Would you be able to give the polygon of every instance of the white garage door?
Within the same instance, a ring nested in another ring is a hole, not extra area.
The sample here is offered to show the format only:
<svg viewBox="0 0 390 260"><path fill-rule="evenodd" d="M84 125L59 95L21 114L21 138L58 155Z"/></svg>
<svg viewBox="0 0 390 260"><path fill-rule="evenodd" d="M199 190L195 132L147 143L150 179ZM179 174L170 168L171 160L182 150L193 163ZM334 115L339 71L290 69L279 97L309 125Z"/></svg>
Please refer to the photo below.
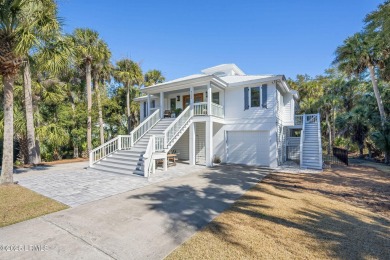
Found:
<svg viewBox="0 0 390 260"><path fill-rule="evenodd" d="M227 131L227 163L237 164L256 165L269 166L269 131Z"/></svg>

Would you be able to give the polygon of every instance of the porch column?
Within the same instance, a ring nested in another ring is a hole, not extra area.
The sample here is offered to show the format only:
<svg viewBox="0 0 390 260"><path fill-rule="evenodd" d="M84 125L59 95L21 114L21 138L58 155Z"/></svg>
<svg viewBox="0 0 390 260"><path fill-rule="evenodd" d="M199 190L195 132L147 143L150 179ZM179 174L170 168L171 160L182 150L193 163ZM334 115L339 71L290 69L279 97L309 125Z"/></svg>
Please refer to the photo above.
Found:
<svg viewBox="0 0 390 260"><path fill-rule="evenodd" d="M190 87L190 108L191 112L190 113L192 117L194 114L194 104L193 106L194 102L194 88L192 87Z"/></svg>
<svg viewBox="0 0 390 260"><path fill-rule="evenodd" d="M196 136L195 131L195 123L191 123L191 124L189 127L189 161L190 165L195 165L196 161L195 154L196 154L195 149L195 140Z"/></svg>
<svg viewBox="0 0 390 260"><path fill-rule="evenodd" d="M207 86L207 107L208 115L212 115L211 107L212 99L212 94L211 83L209 82Z"/></svg>
<svg viewBox="0 0 390 260"><path fill-rule="evenodd" d="M210 116L206 122L206 146L206 166L211 167L213 166L213 124L212 117L211 118Z"/></svg>
<svg viewBox="0 0 390 260"><path fill-rule="evenodd" d="M149 93L147 96L147 116L151 115L150 114L151 108L151 96Z"/></svg>
<svg viewBox="0 0 390 260"><path fill-rule="evenodd" d="M164 92L160 92L160 118L163 118L164 114Z"/></svg>

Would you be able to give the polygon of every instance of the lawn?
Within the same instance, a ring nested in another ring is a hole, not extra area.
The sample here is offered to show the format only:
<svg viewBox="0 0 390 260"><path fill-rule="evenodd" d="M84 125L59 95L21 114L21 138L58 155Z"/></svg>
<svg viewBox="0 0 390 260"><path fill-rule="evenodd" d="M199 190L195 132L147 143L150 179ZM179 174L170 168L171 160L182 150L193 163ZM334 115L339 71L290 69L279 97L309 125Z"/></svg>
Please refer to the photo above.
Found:
<svg viewBox="0 0 390 260"><path fill-rule="evenodd" d="M43 196L30 190L18 185L7 185L3 186L0 186L0 227L6 226L33 218L50 213L65 209L67 206L56 201Z"/></svg>
<svg viewBox="0 0 390 260"><path fill-rule="evenodd" d="M250 190L234 204L231 208L220 215L207 226L170 254L167 259L327 259L390 259L390 220L389 216L390 186L390 174L367 167L359 166L355 167L333 169L317 175L307 174L273 174Z"/></svg>

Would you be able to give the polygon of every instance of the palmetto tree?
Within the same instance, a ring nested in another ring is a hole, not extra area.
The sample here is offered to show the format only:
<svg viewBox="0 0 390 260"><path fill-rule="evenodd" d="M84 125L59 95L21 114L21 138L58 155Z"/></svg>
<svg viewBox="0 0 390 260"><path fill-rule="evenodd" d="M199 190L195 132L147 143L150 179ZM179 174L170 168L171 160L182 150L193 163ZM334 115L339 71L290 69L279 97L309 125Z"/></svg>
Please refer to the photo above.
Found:
<svg viewBox="0 0 390 260"><path fill-rule="evenodd" d="M165 77L163 76L161 71L159 70L150 70L146 72L144 78L144 85L147 87L160 83L164 82L165 81Z"/></svg>
<svg viewBox="0 0 390 260"><path fill-rule="evenodd" d="M111 53L106 43L101 40L98 46L101 60L95 61L92 67L92 71L93 83L96 95L97 100L98 114L99 121L100 143L103 144L104 142L104 126L102 106L101 88L104 88L105 84L103 83L110 80L111 73L112 67L111 62L110 64Z"/></svg>
<svg viewBox="0 0 390 260"><path fill-rule="evenodd" d="M129 59L122 59L116 63L116 67L114 71L114 76L115 80L123 84L126 90L126 105L128 129L128 133L132 132L131 131L131 89L136 85L140 86L143 81L143 76L142 71L139 65Z"/></svg>
<svg viewBox="0 0 390 260"><path fill-rule="evenodd" d="M356 34L348 38L344 41L344 45L338 47L336 51L336 58L334 63L337 64L339 69L349 75L358 75L368 70L370 74L370 76L378 106L381 119L382 127L386 124L386 116L385 111L380 92L379 91L378 84L376 76L376 67L380 60L378 57L378 51L376 48L375 43L372 42L372 38L368 37L363 33L356 33Z"/></svg>
<svg viewBox="0 0 390 260"><path fill-rule="evenodd" d="M46 41L45 35L49 32L58 29L57 19L55 14L56 6L54 0L0 0L0 73L2 77L4 88L4 133L2 171L0 183L13 183L13 138L14 134L13 127L13 110L14 82L20 67L24 60L24 55L35 45Z"/></svg>
<svg viewBox="0 0 390 260"><path fill-rule="evenodd" d="M99 37L98 33L90 29L76 29L73 34L73 40L75 53L80 65L84 67L85 71L86 82L87 104L88 117L87 120L87 145L88 155L92 148L92 118L91 114L92 104L92 66L93 62L101 60L104 53L101 52L102 41Z"/></svg>

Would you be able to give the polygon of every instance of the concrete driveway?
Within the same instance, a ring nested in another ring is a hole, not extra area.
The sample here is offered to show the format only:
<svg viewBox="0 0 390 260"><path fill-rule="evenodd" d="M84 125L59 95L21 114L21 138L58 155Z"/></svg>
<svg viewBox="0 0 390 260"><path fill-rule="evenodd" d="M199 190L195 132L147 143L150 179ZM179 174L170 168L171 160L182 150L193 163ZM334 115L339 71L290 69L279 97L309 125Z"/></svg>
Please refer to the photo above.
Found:
<svg viewBox="0 0 390 260"><path fill-rule="evenodd" d="M3 248L0 253L0 259L161 259L227 208L248 189L258 182L270 172L266 169L240 166L221 166L210 169L205 169L194 174L186 175L100 200L89 203L73 208L6 227L0 229L0 244ZM4 252L4 245L19 245L23 246L19 252ZM32 251L30 246L39 247L45 251Z"/></svg>

